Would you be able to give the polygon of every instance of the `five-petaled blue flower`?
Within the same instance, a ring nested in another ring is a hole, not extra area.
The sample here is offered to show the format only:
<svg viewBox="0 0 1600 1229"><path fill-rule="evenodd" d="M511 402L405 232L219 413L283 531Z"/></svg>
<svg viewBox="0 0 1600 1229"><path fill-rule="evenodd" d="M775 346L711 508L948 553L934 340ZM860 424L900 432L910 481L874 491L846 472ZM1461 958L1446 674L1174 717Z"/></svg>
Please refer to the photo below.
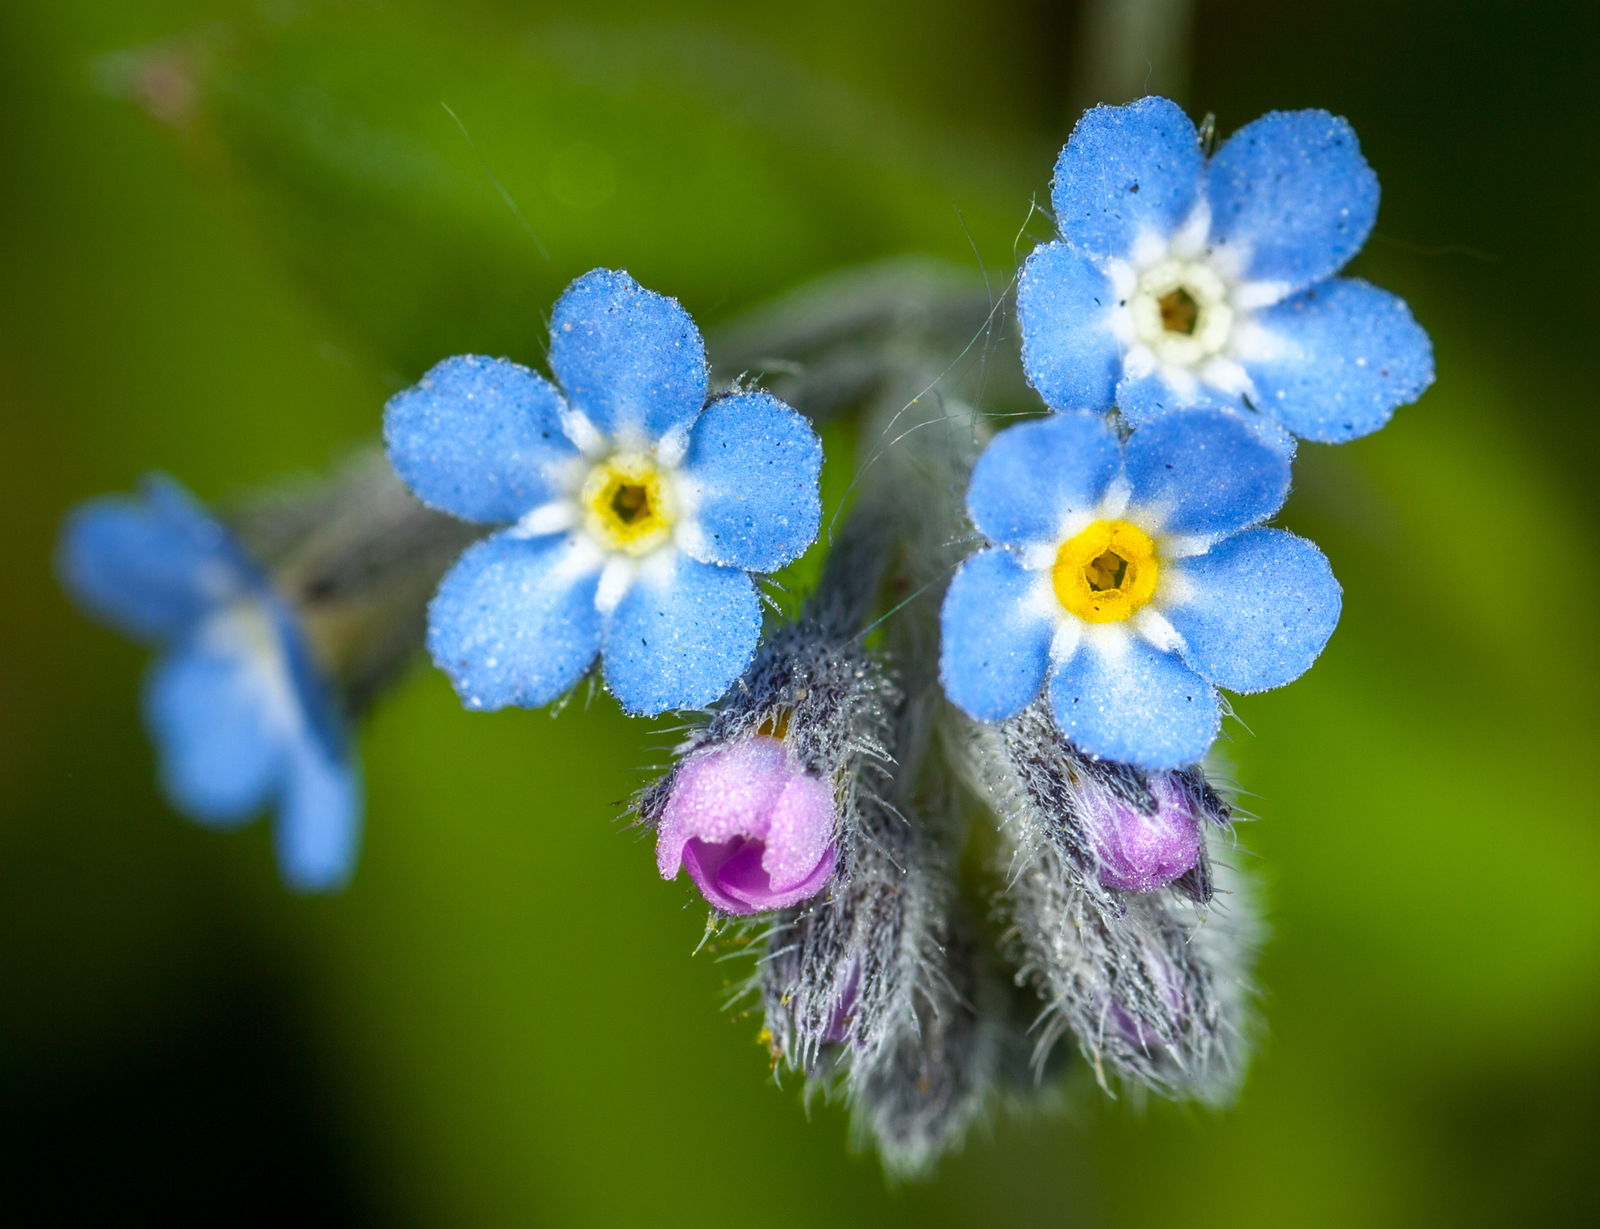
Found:
<svg viewBox="0 0 1600 1229"><path fill-rule="evenodd" d="M739 392L707 403L707 365L701 333L677 301L646 290L624 272L599 269L574 280L553 309L549 363L562 389L510 361L468 356L445 360L387 406L384 435L393 468L424 502L469 521L515 523L468 550L442 582L429 610L428 647L468 708L537 707L560 697L602 656L604 680L625 709L644 714L705 705L719 698L748 665L760 637L761 598L749 572L770 572L799 556L816 537L821 444L805 418L765 392Z"/></svg>
<svg viewBox="0 0 1600 1229"><path fill-rule="evenodd" d="M1431 342L1401 299L1362 280L1332 276L1361 248L1375 221L1380 188L1347 121L1318 110L1270 113L1241 128L1207 161L1189 117L1166 98L1148 97L1123 107L1094 107L1078 124L1058 159L1051 194L1061 241L1041 246L1029 257L1019 283L1018 304L1027 376L1053 410L1118 407L1136 424L1172 407L1249 406L1307 439L1340 443L1374 431L1433 382Z"/></svg>
<svg viewBox="0 0 1600 1229"><path fill-rule="evenodd" d="M1217 687L1252 693L1287 684L1308 669L1337 625L1342 593L1318 547L1283 530L1257 527L1281 507L1289 486L1289 460L1232 411L1200 410L1164 414L1133 433L1124 446L1103 417L1069 411L1004 430L985 450L973 472L966 499L974 525L994 546L966 560L951 582L942 610L941 679L949 699L975 719L994 723L1018 714L1048 682L1049 701L1062 733L1091 754L1159 770L1200 760L1220 728Z"/></svg>
<svg viewBox="0 0 1600 1229"><path fill-rule="evenodd" d="M348 880L360 848L361 790L350 739L333 692L315 664L295 616L264 574L247 558L231 533L170 479L152 475L138 498L110 497L87 502L70 515L63 529L57 563L64 585L87 610L130 636L165 646L143 692L146 723L161 752L163 786L175 806L198 822L215 827L235 827L272 802L278 807L275 842L281 874L289 886L302 891L336 890Z"/></svg>

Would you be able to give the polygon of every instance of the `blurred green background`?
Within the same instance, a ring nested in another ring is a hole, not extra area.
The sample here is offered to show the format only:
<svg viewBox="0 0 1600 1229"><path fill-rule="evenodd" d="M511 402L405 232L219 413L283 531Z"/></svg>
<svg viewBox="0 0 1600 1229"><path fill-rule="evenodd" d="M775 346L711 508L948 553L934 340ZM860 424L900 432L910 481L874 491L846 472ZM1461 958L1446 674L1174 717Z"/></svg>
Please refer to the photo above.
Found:
<svg viewBox="0 0 1600 1229"><path fill-rule="evenodd" d="M599 701L588 712L465 714L440 676L419 666L366 726L369 836L354 887L336 899L292 899L277 886L264 825L223 837L184 824L159 801L135 706L143 655L76 616L49 576L54 526L69 503L162 467L213 499L335 460L376 431L383 398L441 356L468 349L538 362L544 311L569 277L603 262L681 298L705 325L826 269L898 251L927 251L1010 277L1017 238L1083 93L1084 7L1038 0L626 3L16 0L0 9L0 561L6 580L0 621L0 1205L34 1223L151 1208L173 1222L416 1225L1264 1225L1567 1224L1588 1218L1600 1112L1600 808L1596 808L1597 328L1600 323L1600 12L1593 4L1207 0L1195 8L1188 56L1155 54L1149 79L1228 132L1266 109L1322 106L1349 116L1385 186L1378 231L1354 269L1406 296L1436 341L1440 383L1381 434L1337 450L1305 447L1287 521L1323 544L1347 590L1344 622L1316 670L1291 689L1242 702L1231 749L1260 820L1247 830L1277 932L1262 964L1271 1032L1237 1110L1222 1114L1105 1101L1045 1122L997 1122L926 1185L889 1189L872 1158L848 1154L844 1116L771 1084L754 1023L720 1010L729 968L693 951L705 916L616 819L658 739Z"/></svg>

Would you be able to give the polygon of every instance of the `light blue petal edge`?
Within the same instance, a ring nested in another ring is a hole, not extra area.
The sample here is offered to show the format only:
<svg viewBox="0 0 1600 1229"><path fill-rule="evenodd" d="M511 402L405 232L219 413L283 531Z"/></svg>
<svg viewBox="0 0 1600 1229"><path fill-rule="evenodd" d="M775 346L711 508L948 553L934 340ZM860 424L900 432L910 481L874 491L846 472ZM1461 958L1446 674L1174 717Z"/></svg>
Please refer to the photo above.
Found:
<svg viewBox="0 0 1600 1229"><path fill-rule="evenodd" d="M429 607L427 646L436 665L449 677L466 709L493 710L508 706L540 707L558 698L589 669L601 646L601 620L594 603L599 577L598 564L589 565L574 538L560 535L526 539L499 533L469 548L444 578Z"/></svg>
<svg viewBox="0 0 1600 1229"><path fill-rule="evenodd" d="M1052 185L1052 201L1060 237L1096 260L1127 256L1142 229L1165 237L1188 217L1198 197L1204 159L1193 122L1177 104L1162 97L1148 96L1122 106L1094 106L1079 120L1057 160Z"/></svg>
<svg viewBox="0 0 1600 1229"><path fill-rule="evenodd" d="M159 752L161 785L175 808L200 824L223 828L241 825L263 809L278 785L284 762L286 733L284 716L269 711L270 683L250 656L189 642L157 661L147 678L142 699L146 723Z"/></svg>
<svg viewBox="0 0 1600 1229"><path fill-rule="evenodd" d="M1320 110L1268 113L1237 130L1215 154L1207 170L1207 191L1212 211L1211 242L1218 247L1239 247L1249 254L1245 274L1250 279L1285 283L1296 291L1336 273L1362 247L1375 222L1380 194L1378 179L1362 155L1357 137L1348 120Z"/></svg>
<svg viewBox="0 0 1600 1229"><path fill-rule="evenodd" d="M304 734L289 745L280 808L274 828L274 842L281 878L295 892L328 893L346 887L354 871L361 847L363 809L360 772L353 760L330 757L321 739Z"/></svg>
<svg viewBox="0 0 1600 1229"><path fill-rule="evenodd" d="M572 407L584 413L599 431L613 435L637 434L651 441L689 424L705 405L708 377L705 350L700 331L678 301L646 289L625 272L597 268L572 281L555 305L551 323L550 365Z"/></svg>
<svg viewBox="0 0 1600 1229"><path fill-rule="evenodd" d="M1397 407L1416 401L1435 379L1432 342L1401 298L1361 280L1337 278L1319 284L1260 313L1257 324L1280 339L1285 352L1275 359L1245 364L1255 386L1257 407L1300 436L1321 442L1340 443L1367 435L1386 424Z"/></svg>
<svg viewBox="0 0 1600 1229"><path fill-rule="evenodd" d="M672 709L703 708L721 697L746 669L753 658L761 632L761 604L754 583L745 571L704 563L680 553L672 559L648 562L607 623L603 653L604 681L623 708L638 715L655 715Z"/></svg>
<svg viewBox="0 0 1600 1229"><path fill-rule="evenodd" d="M818 481L824 456L821 442L808 420L771 394L756 392L731 395L713 402L694 424L682 472L702 488L694 515L702 534L702 562L769 573L800 556L816 538L822 515Z"/></svg>
<svg viewBox="0 0 1600 1229"><path fill-rule="evenodd" d="M1264 520L1281 508L1290 486L1290 459L1241 416L1224 411L1198 410L1170 413L1151 420L1134 432L1125 446L1125 473L1131 488L1129 508L1154 510L1162 533L1217 539Z"/></svg>
<svg viewBox="0 0 1600 1229"><path fill-rule="evenodd" d="M126 635L143 640L174 640L186 634L215 605L264 583L228 531L174 479L154 473L143 480L139 496L104 496L79 504L65 517L55 553L56 572L65 590L91 615Z"/></svg>
<svg viewBox="0 0 1600 1229"><path fill-rule="evenodd" d="M949 700L974 720L997 723L1016 715L1037 697L1046 679L1055 620L1045 613L1030 610L1027 604L1039 577L1025 569L1011 550L989 549L966 560L952 578L941 609L940 681Z"/></svg>
<svg viewBox="0 0 1600 1229"><path fill-rule="evenodd" d="M992 542L1020 546L1056 542L1064 519L1074 512L1089 512L1099 502L1121 465L1117 436L1103 417L1085 412L1065 412L1011 426L994 437L974 466L966 497L968 510L977 529Z"/></svg>
<svg viewBox="0 0 1600 1229"><path fill-rule="evenodd" d="M466 355L445 359L429 370L416 385L390 398L384 412L385 449L396 473L425 504L469 521L488 523L513 521L553 496L547 476L550 466L577 454L561 428L562 399L556 389L540 375L508 360Z"/></svg>
<svg viewBox="0 0 1600 1229"><path fill-rule="evenodd" d="M1243 397L1228 394L1204 384L1199 385L1190 401L1181 401L1163 376L1156 372L1139 378L1127 377L1117 387L1117 406L1129 424L1137 428L1167 414L1206 409L1230 412L1252 427L1261 439L1292 460L1297 450L1298 439L1275 419L1253 409Z"/></svg>
<svg viewBox="0 0 1600 1229"><path fill-rule="evenodd" d="M1060 411L1081 409L1103 411L1111 408L1123 361L1123 346L1110 329L1110 313L1117 303L1110 281L1086 256L1059 242L1037 247L1026 261L1017 289L1017 310L1025 376L1050 408Z"/></svg>
<svg viewBox="0 0 1600 1229"><path fill-rule="evenodd" d="M1129 636L1126 652L1115 660L1085 643L1052 671L1048 686L1050 703L1061 733L1089 754L1154 770L1171 769L1200 761L1220 729L1220 708L1216 690L1175 655L1158 650L1137 636Z"/></svg>
<svg viewBox="0 0 1600 1229"><path fill-rule="evenodd" d="M1342 600L1340 587L1324 554L1314 543L1282 530L1257 528L1227 539L1202 556L1183 560L1179 565L1193 594L1189 601L1162 611L1185 641L1184 655L1191 667L1220 687L1245 694L1281 687L1304 674L1318 657L1339 622Z"/></svg>

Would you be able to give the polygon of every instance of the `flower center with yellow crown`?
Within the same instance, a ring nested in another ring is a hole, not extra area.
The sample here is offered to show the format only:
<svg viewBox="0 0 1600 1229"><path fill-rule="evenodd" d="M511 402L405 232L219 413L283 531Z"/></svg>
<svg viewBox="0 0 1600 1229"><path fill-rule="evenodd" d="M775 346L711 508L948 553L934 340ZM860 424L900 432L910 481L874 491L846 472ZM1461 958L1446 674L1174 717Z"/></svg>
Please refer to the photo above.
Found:
<svg viewBox="0 0 1600 1229"><path fill-rule="evenodd" d="M1146 533L1126 521L1100 520L1060 546L1053 569L1053 586L1060 603L1071 613L1090 623L1110 623L1128 619L1152 599L1157 585L1158 567L1155 544Z"/></svg>
<svg viewBox="0 0 1600 1229"><path fill-rule="evenodd" d="M580 500L586 511L586 527L605 549L640 556L667 542L677 512L669 483L651 458L637 453L618 453L592 468L584 484Z"/></svg>

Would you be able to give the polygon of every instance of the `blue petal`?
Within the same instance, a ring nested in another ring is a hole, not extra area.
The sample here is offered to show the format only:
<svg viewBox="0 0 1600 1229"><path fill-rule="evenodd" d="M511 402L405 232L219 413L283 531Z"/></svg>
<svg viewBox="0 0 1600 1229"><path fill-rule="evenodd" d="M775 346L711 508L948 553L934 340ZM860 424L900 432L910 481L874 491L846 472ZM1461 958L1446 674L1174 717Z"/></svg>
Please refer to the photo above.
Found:
<svg viewBox="0 0 1600 1229"><path fill-rule="evenodd" d="M551 497L548 468L577 453L561 429L561 395L539 374L507 360L468 355L449 358L435 365L416 385L392 397L385 408L384 431L387 454L397 474L423 502L471 522L510 522Z"/></svg>
<svg viewBox="0 0 1600 1229"><path fill-rule="evenodd" d="M615 611L608 625L604 651L604 676L609 687L625 710L651 716L672 709L703 707L720 698L749 665L760 637L761 607L756 588L747 573L679 555L669 560L660 558L648 562Z"/></svg>
<svg viewBox="0 0 1600 1229"><path fill-rule="evenodd" d="M1072 742L1089 753L1155 770L1174 768L1200 760L1217 734L1221 720L1215 689L1174 655L1158 650L1142 639L1130 634L1123 652L1111 655L1085 643L1054 671L1049 682L1050 703L1060 729Z"/></svg>
<svg viewBox="0 0 1600 1229"><path fill-rule="evenodd" d="M1290 459L1240 416L1223 411L1199 410L1170 413L1152 420L1134 432L1125 449L1125 472L1131 488L1130 508L1152 510L1162 533L1217 538L1269 518L1286 499L1290 478Z"/></svg>
<svg viewBox="0 0 1600 1229"><path fill-rule="evenodd" d="M1283 342L1283 352L1273 359L1246 363L1257 393L1258 407L1301 436L1323 442L1344 442L1367 434L1386 424L1395 408L1415 400L1434 380L1432 343L1402 299L1358 279L1331 279L1258 314L1258 324Z"/></svg>
<svg viewBox="0 0 1600 1229"><path fill-rule="evenodd" d="M1160 416L1177 411L1200 409L1214 409L1232 412L1252 427L1263 440L1292 460L1297 448L1296 438L1273 419L1248 408L1242 397L1226 393L1203 383L1197 387L1191 400L1181 403L1172 387L1158 371L1139 378L1127 377L1117 387L1117 404L1124 417L1136 428Z"/></svg>
<svg viewBox="0 0 1600 1229"><path fill-rule="evenodd" d="M1172 101L1152 95L1123 106L1095 106L1078 122L1058 160L1052 185L1052 200L1061 237L1096 259L1127 257L1141 229L1166 236L1188 216L1196 201L1204 162L1195 128L1186 113Z"/></svg>
<svg viewBox="0 0 1600 1229"><path fill-rule="evenodd" d="M1255 529L1225 540L1203 556L1182 561L1181 568L1194 593L1186 603L1162 611L1186 642L1185 658L1193 668L1219 686L1238 692L1257 692L1279 687L1299 677L1311 666L1337 625L1341 608L1341 590L1323 553L1312 543L1280 529Z"/></svg>
<svg viewBox="0 0 1600 1229"><path fill-rule="evenodd" d="M295 739L289 748L286 780L273 837L282 880L292 889L305 892L332 892L345 886L353 872L360 847L362 823L362 803L359 776L353 766L329 755L320 739L308 736Z"/></svg>
<svg viewBox="0 0 1600 1229"><path fill-rule="evenodd" d="M1023 366L1029 382L1051 408L1103 410L1112 407L1116 384L1122 370L1123 346L1109 329L1109 313L1116 304L1114 290L1104 274L1082 254L1059 242L1036 247L1023 268L1017 291L1017 315L1022 336Z"/></svg>
<svg viewBox="0 0 1600 1229"><path fill-rule="evenodd" d="M796 558L815 540L820 522L819 475L823 457L822 445L807 419L768 393L749 393L725 397L711 404L694 425L683 473L701 488L694 516L703 532L702 561L768 573Z"/></svg>
<svg viewBox="0 0 1600 1229"><path fill-rule="evenodd" d="M1055 620L1050 611L1034 609L1032 602L1040 577L1024 569L1011 551L991 548L968 559L952 578L941 611L940 679L949 700L977 721L1002 721L1017 714L1037 697L1045 680Z"/></svg>
<svg viewBox="0 0 1600 1229"><path fill-rule="evenodd" d="M1119 382L1116 392L1117 409L1136 427L1152 419L1177 410L1210 409L1242 409L1245 405L1242 397L1224 392L1204 383L1199 383L1187 399L1180 400L1178 393L1158 370L1140 377L1127 377Z"/></svg>
<svg viewBox="0 0 1600 1229"><path fill-rule="evenodd" d="M992 542L1021 546L1059 541L1063 520L1072 513L1092 511L1118 470L1120 458L1116 436L1101 417L1078 411L1022 423L999 433L976 462L968 488L967 505L976 527Z"/></svg>
<svg viewBox="0 0 1600 1229"><path fill-rule="evenodd" d="M153 475L144 481L142 498L106 497L79 505L66 519L57 550L57 570L65 589L92 614L129 635L144 639L172 639L190 630L213 606L260 581L225 528L211 517L172 479Z"/></svg>
<svg viewBox="0 0 1600 1229"><path fill-rule="evenodd" d="M315 661L305 638L302 628L287 604L273 596L266 601L284 654L287 674L303 718L315 737L321 740L327 755L337 760L345 758L350 742L350 731L341 698L334 685Z"/></svg>
<svg viewBox="0 0 1600 1229"><path fill-rule="evenodd" d="M163 786L174 805L193 819L210 825L229 826L244 821L261 808L275 789L284 760L285 732L296 718L281 707L285 700L281 681L271 678L271 665L246 650L203 635L159 662L148 679L144 697L145 720L160 750Z"/></svg>
<svg viewBox="0 0 1600 1229"><path fill-rule="evenodd" d="M1320 110L1268 113L1237 131L1214 156L1208 170L1207 186L1212 212L1211 242L1219 246L1240 246L1249 254L1246 275L1253 280L1280 281L1296 290L1334 274L1362 247L1375 221L1379 199L1379 181L1361 153L1356 134L1347 121Z"/></svg>
<svg viewBox="0 0 1600 1229"><path fill-rule="evenodd" d="M707 368L703 340L691 318L676 300L645 289L623 271L595 269L572 282L555 305L551 326L550 364L572 406L584 413L599 430L611 434L635 432L653 440L691 421L704 406L707 389Z"/></svg>
<svg viewBox="0 0 1600 1229"><path fill-rule="evenodd" d="M500 533L470 547L443 580L429 608L428 647L435 664L449 676L465 708L486 711L512 705L537 708L556 699L583 675L600 649L601 622L594 605L599 576L598 565L573 538L562 536L521 539Z"/></svg>

